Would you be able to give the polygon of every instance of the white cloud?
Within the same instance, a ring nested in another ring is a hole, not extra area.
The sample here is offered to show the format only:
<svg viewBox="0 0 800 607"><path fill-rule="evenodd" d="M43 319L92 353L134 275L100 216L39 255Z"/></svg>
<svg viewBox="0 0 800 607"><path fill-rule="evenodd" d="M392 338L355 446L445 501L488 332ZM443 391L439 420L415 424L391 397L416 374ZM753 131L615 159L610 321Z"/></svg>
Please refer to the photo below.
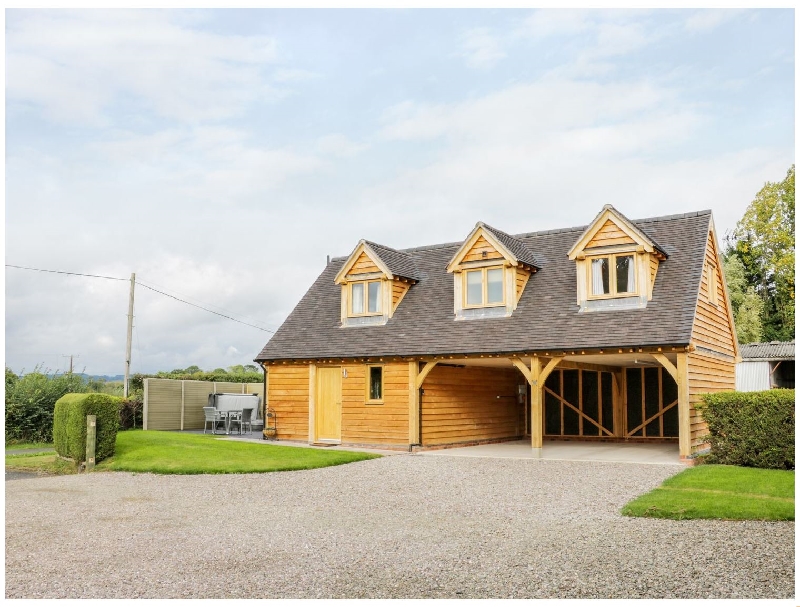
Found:
<svg viewBox="0 0 800 607"><path fill-rule="evenodd" d="M480 69L489 69L506 56L506 54L502 48L500 40L497 36L493 35L488 28L481 27L467 30L462 36L461 44L462 48L460 54L466 58L467 65L473 68Z"/></svg>
<svg viewBox="0 0 800 607"><path fill-rule="evenodd" d="M320 154L348 158L356 155L369 148L369 144L359 143L351 140L341 133L325 135L317 140L316 149Z"/></svg>
<svg viewBox="0 0 800 607"><path fill-rule="evenodd" d="M121 96L129 96L159 116L182 122L222 119L236 114L253 102L279 98L285 93L263 82L262 71L276 61L278 53L275 40L262 36L221 35L181 26L178 14L168 11L134 10L84 11L9 11L6 23L6 92L9 102L31 103L43 107L50 119L62 122L78 122L96 125L107 124Z"/></svg>
<svg viewBox="0 0 800 607"><path fill-rule="evenodd" d="M694 32L707 32L716 28L720 25L739 16L743 11L740 9L707 9L694 12L686 19L684 26L686 30Z"/></svg>

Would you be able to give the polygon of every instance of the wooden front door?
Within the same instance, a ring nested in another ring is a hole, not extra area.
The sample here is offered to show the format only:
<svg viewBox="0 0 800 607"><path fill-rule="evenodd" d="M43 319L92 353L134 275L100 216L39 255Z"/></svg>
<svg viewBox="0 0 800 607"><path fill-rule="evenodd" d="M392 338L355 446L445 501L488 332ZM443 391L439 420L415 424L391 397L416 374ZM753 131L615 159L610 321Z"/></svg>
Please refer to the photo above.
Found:
<svg viewBox="0 0 800 607"><path fill-rule="evenodd" d="M315 405L316 441L323 442L341 442L341 367L321 367L316 370L317 386Z"/></svg>

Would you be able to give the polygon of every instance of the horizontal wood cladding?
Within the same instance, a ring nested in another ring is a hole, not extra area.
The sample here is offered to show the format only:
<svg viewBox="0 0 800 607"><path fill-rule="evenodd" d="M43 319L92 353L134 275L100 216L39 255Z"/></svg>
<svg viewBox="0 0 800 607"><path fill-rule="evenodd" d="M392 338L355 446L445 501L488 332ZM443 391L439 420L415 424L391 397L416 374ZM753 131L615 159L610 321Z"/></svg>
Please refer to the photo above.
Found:
<svg viewBox="0 0 800 607"><path fill-rule="evenodd" d="M690 413L691 441L693 449L704 445L702 438L708 431L707 426L696 406L702 399L702 394L720 391L731 391L735 389L735 363L733 359L727 360L716 356L693 352L688 355L688 374Z"/></svg>
<svg viewBox="0 0 800 607"><path fill-rule="evenodd" d="M342 366L347 376L342 379L342 443L377 444L409 444L409 428L408 424L409 412L409 363L383 363L383 395L382 404L366 404L367 390L367 364L347 364Z"/></svg>
<svg viewBox="0 0 800 607"><path fill-rule="evenodd" d="M653 289L659 265L659 261L656 255L651 254L649 255L650 273L649 296L652 296Z"/></svg>
<svg viewBox="0 0 800 607"><path fill-rule="evenodd" d="M525 268L517 267L515 279L516 279L516 300L518 303L522 294L529 279L531 274L530 270Z"/></svg>
<svg viewBox="0 0 800 607"><path fill-rule="evenodd" d="M348 272L348 275L359 274L365 274L377 272L381 272L380 268L373 261L365 252L362 252Z"/></svg>
<svg viewBox="0 0 800 607"><path fill-rule="evenodd" d="M392 313L396 310L400 302L410 287L410 283L397 280L393 280L391 284L392 292Z"/></svg>
<svg viewBox="0 0 800 607"><path fill-rule="evenodd" d="M695 345L730 356L735 355L733 327L728 312L728 303L725 298L721 268L717 254L713 234L709 232L705 253L704 266L691 338ZM712 268L716 275L717 304L713 304L709 292L709 268Z"/></svg>
<svg viewBox="0 0 800 607"><path fill-rule="evenodd" d="M276 438L288 440L308 440L309 412L309 365L270 365L267 369L267 405L275 411L277 432Z"/></svg>
<svg viewBox="0 0 800 607"><path fill-rule="evenodd" d="M636 244L634 240L618 227L615 223L607 219L603 226L595 234L592 239L585 247L587 249L595 247L620 245L625 244Z"/></svg>
<svg viewBox="0 0 800 607"><path fill-rule="evenodd" d="M465 368L436 365L426 378L422 386L422 445L431 445L490 439L509 438L522 435L524 431L521 405L517 402L517 385L526 382L517 370L473 367Z"/></svg>
<svg viewBox="0 0 800 607"><path fill-rule="evenodd" d="M461 262L478 261L489 259L498 259L503 258L502 254L497 251L483 236L480 236L475 243L465 255Z"/></svg>

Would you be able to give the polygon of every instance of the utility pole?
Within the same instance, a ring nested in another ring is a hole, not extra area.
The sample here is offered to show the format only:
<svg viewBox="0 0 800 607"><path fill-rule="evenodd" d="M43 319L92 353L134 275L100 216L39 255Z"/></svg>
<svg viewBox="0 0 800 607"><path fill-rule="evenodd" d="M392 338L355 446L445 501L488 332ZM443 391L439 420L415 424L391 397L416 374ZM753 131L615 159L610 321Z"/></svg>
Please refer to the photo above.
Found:
<svg viewBox="0 0 800 607"><path fill-rule="evenodd" d="M69 355L62 355L62 357L70 357L69 372L71 375L73 372L73 358L79 358L80 355L77 355L71 354Z"/></svg>
<svg viewBox="0 0 800 607"><path fill-rule="evenodd" d="M128 317L127 331L126 354L124 384L124 397L127 398L129 394L129 380L130 372L131 350L133 319L134 300L135 278L135 273L132 273L130 280L130 288Z"/></svg>

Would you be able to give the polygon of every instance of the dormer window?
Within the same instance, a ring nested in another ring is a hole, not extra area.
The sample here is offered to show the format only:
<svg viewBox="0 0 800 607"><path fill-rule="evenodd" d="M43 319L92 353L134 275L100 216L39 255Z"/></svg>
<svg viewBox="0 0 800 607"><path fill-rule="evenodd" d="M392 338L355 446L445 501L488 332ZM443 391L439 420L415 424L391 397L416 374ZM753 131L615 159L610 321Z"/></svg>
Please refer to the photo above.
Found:
<svg viewBox="0 0 800 607"><path fill-rule="evenodd" d="M363 281L350 283L350 316L381 315L381 280L374 281Z"/></svg>
<svg viewBox="0 0 800 607"><path fill-rule="evenodd" d="M591 288L590 293L592 298L614 297L633 296L637 294L636 285L636 276L635 255L618 254L600 257L589 258Z"/></svg>
<svg viewBox="0 0 800 607"><path fill-rule="evenodd" d="M418 280L413 258L407 252L399 251L374 243L361 240L337 274L333 282L341 286L341 327L382 325L387 323L410 288Z"/></svg>
<svg viewBox="0 0 800 607"><path fill-rule="evenodd" d="M447 267L447 271L453 274L455 320L462 320L510 316L516 308L530 277L539 267L532 253L522 241L487 225L479 222L456 252Z"/></svg>
<svg viewBox="0 0 800 607"><path fill-rule="evenodd" d="M610 205L606 205L601 212L587 228L569 252L568 257L576 262L577 278L577 302L581 312L636 308L644 308L652 297L655 280L660 262L667 259L666 253L640 228L631 222Z"/></svg>

